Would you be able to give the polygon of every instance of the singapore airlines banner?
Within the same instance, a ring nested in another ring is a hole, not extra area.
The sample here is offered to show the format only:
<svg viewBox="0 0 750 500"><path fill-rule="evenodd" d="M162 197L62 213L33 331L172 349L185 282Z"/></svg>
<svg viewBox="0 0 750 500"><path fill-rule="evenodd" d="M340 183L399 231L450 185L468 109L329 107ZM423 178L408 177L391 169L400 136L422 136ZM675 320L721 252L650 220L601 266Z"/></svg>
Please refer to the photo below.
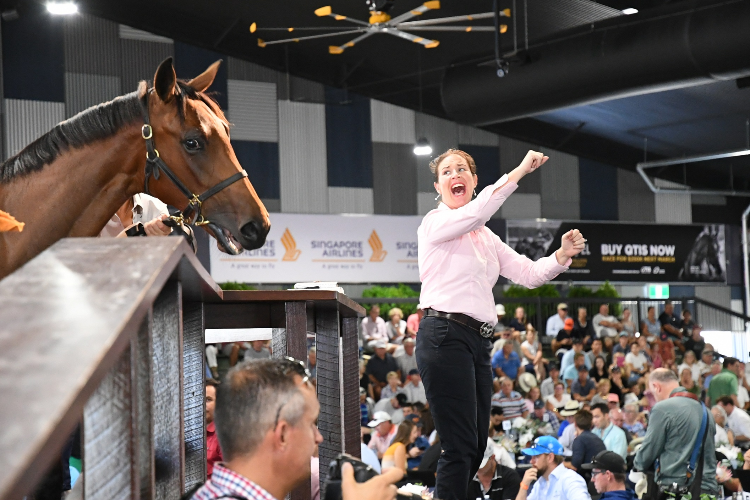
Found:
<svg viewBox="0 0 750 500"><path fill-rule="evenodd" d="M569 270L558 277L557 281L590 281L685 282L726 282L725 227L719 224L699 225L668 225L555 221L546 220L542 221L507 221L507 242L512 248L534 260L553 253L559 247L562 234L574 228L579 229L587 240L586 248L572 263Z"/></svg>
<svg viewBox="0 0 750 500"><path fill-rule="evenodd" d="M417 229L422 220L422 216L387 216L271 214L272 227L265 244L262 248L231 256L218 251L215 244L211 244L211 274L217 282L229 281L251 283L293 283L307 281L336 281L344 283L409 282L419 282L417 258Z"/></svg>

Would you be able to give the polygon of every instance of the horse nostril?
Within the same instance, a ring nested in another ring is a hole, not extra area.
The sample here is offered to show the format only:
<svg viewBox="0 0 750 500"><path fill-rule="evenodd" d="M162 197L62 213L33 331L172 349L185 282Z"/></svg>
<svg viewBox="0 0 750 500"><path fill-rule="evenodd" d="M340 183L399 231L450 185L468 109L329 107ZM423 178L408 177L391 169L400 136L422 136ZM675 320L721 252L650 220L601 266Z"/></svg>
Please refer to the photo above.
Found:
<svg viewBox="0 0 750 500"><path fill-rule="evenodd" d="M241 234L251 242L256 242L261 234L261 228L259 223L255 221L251 221L242 226L240 230Z"/></svg>

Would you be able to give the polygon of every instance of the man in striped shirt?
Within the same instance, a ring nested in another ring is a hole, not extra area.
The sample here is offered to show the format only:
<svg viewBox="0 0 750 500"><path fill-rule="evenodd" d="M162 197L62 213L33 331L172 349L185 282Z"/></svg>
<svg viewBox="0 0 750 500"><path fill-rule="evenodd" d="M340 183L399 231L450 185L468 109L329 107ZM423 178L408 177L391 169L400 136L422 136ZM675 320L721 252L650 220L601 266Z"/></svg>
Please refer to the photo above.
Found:
<svg viewBox="0 0 750 500"><path fill-rule="evenodd" d="M528 417L528 411L525 402L521 394L513 390L513 382L509 377L504 377L501 381L501 391L492 396L492 406L498 406L502 408L503 412L502 420L511 420L518 417Z"/></svg>

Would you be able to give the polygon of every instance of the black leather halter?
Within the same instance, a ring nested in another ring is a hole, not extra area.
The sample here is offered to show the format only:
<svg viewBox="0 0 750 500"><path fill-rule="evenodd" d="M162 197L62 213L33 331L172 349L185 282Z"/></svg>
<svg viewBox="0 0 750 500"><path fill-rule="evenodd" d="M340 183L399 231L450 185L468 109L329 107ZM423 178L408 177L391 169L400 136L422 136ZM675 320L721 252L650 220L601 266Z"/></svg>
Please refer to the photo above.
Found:
<svg viewBox="0 0 750 500"><path fill-rule="evenodd" d="M160 157L159 153L154 144L153 131L150 123L149 112L149 91L147 91L142 99L139 99L144 121L142 128L142 136L145 140L147 148L145 170L144 192L149 195L149 179L152 174L157 181L162 171L168 178L186 197L189 201L187 206L177 217L173 217L176 222L189 224L204 225L210 223L201 214L202 203L225 188L242 179L247 177L247 173L243 170L220 182L200 195L193 194Z"/></svg>

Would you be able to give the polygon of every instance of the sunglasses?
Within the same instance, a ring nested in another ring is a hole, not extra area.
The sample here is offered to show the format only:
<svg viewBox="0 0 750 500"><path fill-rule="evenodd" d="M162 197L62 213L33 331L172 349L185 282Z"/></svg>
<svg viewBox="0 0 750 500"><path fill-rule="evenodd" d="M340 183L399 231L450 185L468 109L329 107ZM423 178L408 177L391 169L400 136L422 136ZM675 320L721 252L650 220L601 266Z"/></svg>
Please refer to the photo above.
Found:
<svg viewBox="0 0 750 500"><path fill-rule="evenodd" d="M279 367L283 376L288 376L291 374L296 374L303 378L300 385L306 384L310 384L311 374L303 362L291 357L286 356L280 360ZM280 417L281 411L291 398L289 395L281 404L278 408L273 428L277 427Z"/></svg>
<svg viewBox="0 0 750 500"><path fill-rule="evenodd" d="M605 471L607 470L592 469L591 476L592 479L598 475L603 474L607 474L605 473L609 471Z"/></svg>

